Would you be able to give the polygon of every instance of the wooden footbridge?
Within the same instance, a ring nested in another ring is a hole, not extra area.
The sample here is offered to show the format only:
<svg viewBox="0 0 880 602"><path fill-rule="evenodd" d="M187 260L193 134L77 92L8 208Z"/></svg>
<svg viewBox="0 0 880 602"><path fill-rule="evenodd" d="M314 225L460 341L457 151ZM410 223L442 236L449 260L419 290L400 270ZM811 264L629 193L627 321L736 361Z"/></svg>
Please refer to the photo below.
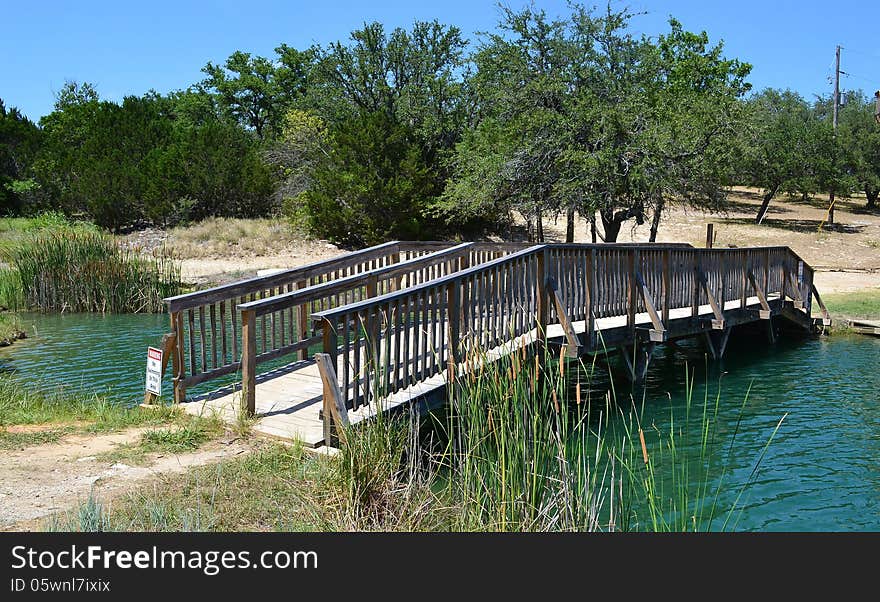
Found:
<svg viewBox="0 0 880 602"><path fill-rule="evenodd" d="M817 298L825 324L831 323L813 282L813 269L787 247L699 249L685 244L559 244L391 242L321 262L167 299L172 329L163 342L173 370L174 400L193 413L215 413L233 422L242 410L256 416L255 430L271 436L300 440L312 447L328 442L333 423L353 423L371 417L379 407L386 409L440 394L476 351L484 361L492 361L523 347L561 346L569 357L618 348L634 381L645 377L654 346L686 337L703 337L712 357L721 358L732 330L742 324L784 319L805 330L813 329L812 299ZM188 398L187 390L203 382L234 374L235 384Z"/></svg>

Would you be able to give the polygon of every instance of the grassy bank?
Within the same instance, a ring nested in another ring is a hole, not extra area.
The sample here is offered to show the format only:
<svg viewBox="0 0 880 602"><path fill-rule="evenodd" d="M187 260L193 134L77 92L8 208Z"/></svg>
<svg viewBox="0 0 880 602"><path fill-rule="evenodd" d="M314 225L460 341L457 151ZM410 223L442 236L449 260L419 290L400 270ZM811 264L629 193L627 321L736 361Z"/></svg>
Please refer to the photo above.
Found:
<svg viewBox="0 0 880 602"><path fill-rule="evenodd" d="M120 247L114 238L87 224L68 222L53 213L42 218L6 220L0 227L10 234L0 247L0 260L6 265L0 269L0 304L15 309L36 309L44 311L101 312L121 313L158 312L164 309L163 298L179 293L181 284L180 271L175 261L161 249L148 259Z"/></svg>
<svg viewBox="0 0 880 602"><path fill-rule="evenodd" d="M548 358L542 367L530 359L515 356L493 364L479 373L460 379L449 411L426 422L404 415L376 420L344 433L338 454L332 456L308 454L301 447L272 444L256 453L190 471L186 476L160 477L152 484L110 501L90 500L78 510L55 517L46 528L169 531L203 530L564 531L702 531L734 528L739 498L759 472L761 453L747 482L731 482L723 453L734 445L737 433L715 431L719 412L719 396L693 399L693 380L690 376L686 408L675 414L666 433L641 424L641 414L631 396L611 394L591 401L587 393L596 367ZM768 423L768 446L778 428L778 423ZM688 432L702 433L698 441L688 441Z"/></svg>
<svg viewBox="0 0 880 602"><path fill-rule="evenodd" d="M101 433L117 431L132 427L181 428L212 429L215 425L207 423L193 425L192 419L177 408L163 407L147 410L137 407L127 407L109 402L106 398L97 395L73 394L61 391L45 392L26 389L11 375L0 375L0 449L6 449L53 442L65 435L76 433Z"/></svg>
<svg viewBox="0 0 880 602"><path fill-rule="evenodd" d="M21 322L16 313L0 311L0 347L9 345L16 340L24 337L26 333L23 332Z"/></svg>
<svg viewBox="0 0 880 602"><path fill-rule="evenodd" d="M865 289L867 290L845 293L833 293L822 297L833 318L849 318L880 319L880 289Z"/></svg>

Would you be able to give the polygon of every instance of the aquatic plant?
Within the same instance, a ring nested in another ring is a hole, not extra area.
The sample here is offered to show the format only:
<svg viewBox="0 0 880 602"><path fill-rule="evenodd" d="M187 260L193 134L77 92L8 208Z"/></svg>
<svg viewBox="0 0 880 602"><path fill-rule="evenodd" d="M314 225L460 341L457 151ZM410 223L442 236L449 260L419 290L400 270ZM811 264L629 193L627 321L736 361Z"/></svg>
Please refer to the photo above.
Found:
<svg viewBox="0 0 880 602"><path fill-rule="evenodd" d="M111 237L96 231L65 228L38 231L0 250L0 258L12 267L0 275L0 296L10 308L33 308L45 311L98 312L121 313L157 312L164 311L163 298L178 293L181 285L179 265L162 249L150 257L141 257L135 252L121 248Z"/></svg>

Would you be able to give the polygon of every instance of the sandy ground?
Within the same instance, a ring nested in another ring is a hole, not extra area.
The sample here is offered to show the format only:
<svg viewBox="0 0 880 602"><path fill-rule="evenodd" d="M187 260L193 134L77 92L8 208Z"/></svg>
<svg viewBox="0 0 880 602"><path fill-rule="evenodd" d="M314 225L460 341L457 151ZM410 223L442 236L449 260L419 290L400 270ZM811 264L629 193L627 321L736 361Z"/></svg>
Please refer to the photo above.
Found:
<svg viewBox="0 0 880 602"><path fill-rule="evenodd" d="M760 190L734 187L728 212L722 215L674 208L666 213L658 231L658 242L687 242L700 247L705 246L707 223L714 223L715 246L789 246L817 271L815 282L821 293L847 292L880 286L880 213L869 213L864 210L864 199L838 200L835 211L835 225L824 225L822 231L816 231L827 215L827 198L821 198L809 203L783 196L774 199L764 223L758 227L753 221L760 203ZM617 242L648 242L650 223L636 226L634 220L624 224ZM554 241L564 241L565 227L564 218L545 225L545 238ZM576 228L575 242L590 242L589 226L582 221Z"/></svg>
<svg viewBox="0 0 880 602"><path fill-rule="evenodd" d="M729 210L722 215L672 207L664 216L658 235L659 242L686 242L704 247L707 223L715 224L715 246L751 246L780 245L789 246L817 270L816 283L821 293L846 292L880 286L880 213L869 213L864 210L864 198L837 200L834 224L817 229L827 215L827 198L806 202L784 196L775 198L763 225L757 226L753 222L760 200L760 190L744 188L733 188ZM186 282L208 285L254 276L261 269L294 267L335 256L345 252L326 241L276 242L268 234L263 245L258 240L245 251L234 245L212 245L212 256L182 257L182 274ZM618 242L647 242L649 234L649 223L637 226L631 221L624 224ZM547 241L564 241L565 219L545 223ZM575 238L577 242L590 242L589 228L585 220L579 220ZM149 233L134 236L150 238Z"/></svg>
<svg viewBox="0 0 880 602"><path fill-rule="evenodd" d="M249 451L253 445L234 438L223 439L206 444L196 451L184 454L152 454L147 466L132 466L100 460L99 456L123 444L137 442L146 428L135 428L116 433L97 435L69 435L55 443L28 447L21 449L0 451L0 530L22 530L39 529L49 515L73 508L87 500L91 492L104 503L160 473L181 473L194 466L208 464Z"/></svg>

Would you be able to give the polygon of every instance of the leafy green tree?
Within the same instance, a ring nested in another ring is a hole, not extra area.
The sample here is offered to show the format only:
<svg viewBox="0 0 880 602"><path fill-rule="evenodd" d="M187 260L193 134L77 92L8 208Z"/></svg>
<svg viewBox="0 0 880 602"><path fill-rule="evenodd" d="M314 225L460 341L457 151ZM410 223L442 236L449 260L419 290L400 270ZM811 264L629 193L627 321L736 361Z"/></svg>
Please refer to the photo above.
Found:
<svg viewBox="0 0 880 602"><path fill-rule="evenodd" d="M880 126L874 116L875 104L873 99L869 99L861 92L848 93L846 102L840 111L838 138L841 144L845 171L853 178L856 189L862 190L866 196L868 209L876 209L880 195Z"/></svg>
<svg viewBox="0 0 880 602"><path fill-rule="evenodd" d="M452 152L464 128L467 109L464 96L461 55L465 45L457 28L434 23L416 22L410 30L396 29L389 34L379 23L368 24L352 33L349 43L338 42L317 51L317 63L310 76L309 91L300 108L309 108L308 113L287 113L298 120L294 127L289 123L272 161L287 170L285 194L301 194L311 214L311 227L316 234L349 244L362 244L379 240L384 236L411 237L438 236L436 225L431 233L426 227L432 220L430 209L448 177L444 158ZM318 131L326 126L326 136Z"/></svg>
<svg viewBox="0 0 880 602"><path fill-rule="evenodd" d="M291 104L306 94L308 80L314 59L315 50L299 51L282 44L276 50L278 58L274 60L237 51L230 55L222 66L209 62L202 70L206 76L201 85L203 90L211 91L215 94L220 109L244 127L253 130L260 140L272 138L279 130L282 117Z"/></svg>
<svg viewBox="0 0 880 602"><path fill-rule="evenodd" d="M40 145L40 132L36 125L14 107L7 109L2 99L0 99L0 215L15 213L25 209L25 201L36 186L32 179L32 163Z"/></svg>
<svg viewBox="0 0 880 602"><path fill-rule="evenodd" d="M565 138L566 113L574 57L570 40L566 36L566 23L549 20L544 12L527 9L518 12L502 7L503 14L498 33L491 34L474 55L477 70L471 83L483 118L473 132L466 134L454 162L455 178L447 188L442 207L450 215L471 214L474 218L500 210L518 209L527 219L530 239L543 241L543 216L551 212L558 213L565 199L557 184L560 178L561 141Z"/></svg>
<svg viewBox="0 0 880 602"><path fill-rule="evenodd" d="M334 126L330 133L330 152L328 160L320 162L312 175L313 183L301 196L307 207L312 232L343 244L365 246L391 239L419 239L426 235L423 211L425 201L438 195L440 191L412 130L394 121L383 111L362 112Z"/></svg>
<svg viewBox="0 0 880 602"><path fill-rule="evenodd" d="M181 221L198 220L211 216L236 217L256 217L272 214L277 208L278 204L273 193L275 182L271 169L262 159L259 144L250 133L227 121L214 120L197 127L176 127L166 145L155 148L145 159L143 165L144 189L144 214L156 224L172 225Z"/></svg>
<svg viewBox="0 0 880 602"><path fill-rule="evenodd" d="M567 239L573 238L575 210L589 216L598 211L607 242L615 241L624 222L634 218L641 224L652 213L654 238L665 206L672 202L714 208L723 202L731 155L725 144L740 122L738 100L748 89L749 65L722 57L722 45L710 46L706 34L687 33L676 20L671 21L670 32L654 41L627 33L632 12L608 10L601 16L575 4L567 22L549 21L543 12L505 10L500 33L491 36L474 57L478 70L473 83L484 118L475 130L476 141L468 138L458 148L456 179L447 189L446 201L457 203L515 200L511 206L536 219L535 238L541 239L541 213L568 214ZM491 160L477 155L487 151L495 155ZM483 136L496 142L490 145L477 139Z"/></svg>
<svg viewBox="0 0 880 602"><path fill-rule="evenodd" d="M746 138L740 145L743 153L740 171L745 183L762 188L765 192L755 220L759 225L766 216L771 200L780 192L807 194L815 192L821 179L823 157L827 157L831 141L831 127L820 120L816 111L798 94L789 90L766 89L748 101L749 121Z"/></svg>

